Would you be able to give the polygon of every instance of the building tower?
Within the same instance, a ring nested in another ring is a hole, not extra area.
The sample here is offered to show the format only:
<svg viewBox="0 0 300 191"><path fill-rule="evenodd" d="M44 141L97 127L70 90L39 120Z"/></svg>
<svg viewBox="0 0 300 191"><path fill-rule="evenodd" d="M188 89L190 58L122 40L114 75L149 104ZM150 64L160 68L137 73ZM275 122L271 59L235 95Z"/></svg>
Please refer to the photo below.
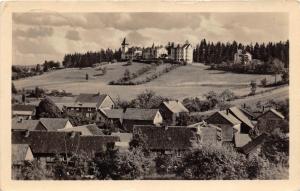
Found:
<svg viewBox="0 0 300 191"><path fill-rule="evenodd" d="M122 50L121 58L122 60L126 60L126 53L128 50L128 45L130 45L126 42L126 38L124 38L122 43L121 46L121 52Z"/></svg>

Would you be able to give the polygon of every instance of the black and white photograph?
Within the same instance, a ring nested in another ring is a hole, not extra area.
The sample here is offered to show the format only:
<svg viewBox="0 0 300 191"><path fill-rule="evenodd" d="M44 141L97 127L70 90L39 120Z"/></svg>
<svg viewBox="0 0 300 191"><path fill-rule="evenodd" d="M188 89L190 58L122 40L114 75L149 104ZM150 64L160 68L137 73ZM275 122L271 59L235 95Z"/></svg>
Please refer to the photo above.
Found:
<svg viewBox="0 0 300 191"><path fill-rule="evenodd" d="M289 12L148 12L58 12L34 11L28 12L14 12L12 16L11 113L11 140L11 180L179 180L288 180L290 147L289 132L289 54Z"/></svg>

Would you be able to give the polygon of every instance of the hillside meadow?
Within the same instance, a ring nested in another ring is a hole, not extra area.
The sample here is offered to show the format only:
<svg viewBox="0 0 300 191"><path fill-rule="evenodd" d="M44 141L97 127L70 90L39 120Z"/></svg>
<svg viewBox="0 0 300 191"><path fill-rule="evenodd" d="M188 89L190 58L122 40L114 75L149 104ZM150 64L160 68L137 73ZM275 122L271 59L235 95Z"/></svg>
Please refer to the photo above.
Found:
<svg viewBox="0 0 300 191"><path fill-rule="evenodd" d="M188 97L200 97L204 94L212 90L218 92L228 89L232 90L236 95L244 95L250 93L250 81L255 79L258 85L261 79L266 78L268 82L274 82L274 76L268 75L246 74L237 74L228 72L213 70L208 70L208 66L201 64L194 64L183 66L171 71L148 83L142 85L130 86L108 85L108 81L117 80L123 76L125 70L127 69L132 73L137 71L146 65L142 63L132 63L132 65L124 66L125 63L119 63L108 64L101 67L106 67L107 72L104 76L101 71L96 68L85 68L81 69L77 68L68 68L49 72L42 75L14 81L14 83L17 89L28 88L34 88L37 86L51 90L65 90L74 94L85 93L93 93L98 92L110 94L114 98L119 97L128 100L147 89L150 89L154 91L159 95L176 99L182 99ZM145 76L151 75L165 66L158 66L157 69L149 71ZM266 90L266 88L259 88L258 86L257 91ZM89 80L85 79L87 73L89 76ZM143 77L142 75L139 79Z"/></svg>

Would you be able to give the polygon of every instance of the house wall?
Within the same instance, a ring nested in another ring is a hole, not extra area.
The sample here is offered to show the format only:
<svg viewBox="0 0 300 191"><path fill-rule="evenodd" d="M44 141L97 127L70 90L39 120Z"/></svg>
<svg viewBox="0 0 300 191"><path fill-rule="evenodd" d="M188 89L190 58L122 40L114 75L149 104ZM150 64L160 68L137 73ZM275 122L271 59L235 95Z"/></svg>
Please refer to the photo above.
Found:
<svg viewBox="0 0 300 191"><path fill-rule="evenodd" d="M34 158L33 154L30 148L28 148L26 153L25 158L24 160L28 161L32 161Z"/></svg>
<svg viewBox="0 0 300 191"><path fill-rule="evenodd" d="M111 98L108 96L106 96L106 97L102 103L98 108L98 109L102 108L100 109L110 109L114 108L115 105Z"/></svg>
<svg viewBox="0 0 300 191"><path fill-rule="evenodd" d="M185 49L184 54L184 61L186 61L188 63L192 63L193 61L193 50L191 46L191 44L189 47Z"/></svg>
<svg viewBox="0 0 300 191"><path fill-rule="evenodd" d="M71 121L67 121L67 122L64 128L72 128L74 126L69 122Z"/></svg>
<svg viewBox="0 0 300 191"><path fill-rule="evenodd" d="M133 130L133 126L136 125L153 125L153 120L131 120L123 119L123 129L128 132L131 132L132 134Z"/></svg>
<svg viewBox="0 0 300 191"><path fill-rule="evenodd" d="M161 124L163 121L162 114L161 116L160 112L157 112L157 113L153 121L153 124Z"/></svg>

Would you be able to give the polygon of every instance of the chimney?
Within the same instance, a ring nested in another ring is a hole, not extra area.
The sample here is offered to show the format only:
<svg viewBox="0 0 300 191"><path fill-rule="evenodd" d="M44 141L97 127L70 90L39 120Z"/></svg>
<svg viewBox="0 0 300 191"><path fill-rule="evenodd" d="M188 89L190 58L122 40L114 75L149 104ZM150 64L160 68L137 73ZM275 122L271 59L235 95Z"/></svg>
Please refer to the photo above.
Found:
<svg viewBox="0 0 300 191"><path fill-rule="evenodd" d="M230 114L229 113L229 109L226 109L226 115Z"/></svg>
<svg viewBox="0 0 300 191"><path fill-rule="evenodd" d="M262 111L263 113L265 109L265 106L263 106Z"/></svg>

